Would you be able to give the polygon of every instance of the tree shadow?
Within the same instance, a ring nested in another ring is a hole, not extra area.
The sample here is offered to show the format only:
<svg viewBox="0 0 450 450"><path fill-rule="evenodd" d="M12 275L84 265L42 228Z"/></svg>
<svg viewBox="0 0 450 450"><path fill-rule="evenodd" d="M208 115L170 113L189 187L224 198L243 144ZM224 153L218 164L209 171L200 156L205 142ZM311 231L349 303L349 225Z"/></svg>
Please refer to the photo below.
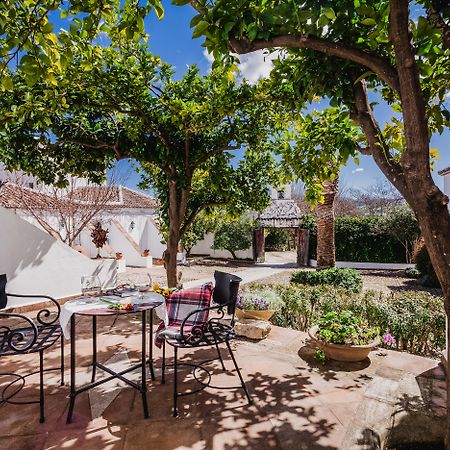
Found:
<svg viewBox="0 0 450 450"><path fill-rule="evenodd" d="M0 437L7 442L15 436L19 445L25 446L30 436L34 436L34 442L46 442L41 447L46 449L69 448L79 449L106 448L146 448L149 444L161 450L182 447L187 448L260 449L271 448L321 450L337 450L343 437L343 427L332 413L318 402L312 401L313 383L310 375L295 369L284 374L270 359L259 362L257 357L246 364L246 357L241 355L238 347L236 355L254 402L252 406L248 405L229 356L224 349L222 353L228 370L224 374L217 363L210 363L214 384L234 389L206 389L196 394L182 397L179 402L179 418L171 417L173 378L173 371L168 371L166 384L162 386L160 378L147 382L150 419L143 419L142 400L139 392L126 386L98 418L92 420L89 394L83 393L77 397L72 424L66 425L69 386L59 386L57 373L46 377L46 422L42 426L38 422L38 405L2 405L2 416L9 418L0 424ZM120 325L120 335L115 338L105 335L99 342L98 360L104 361L120 347L126 348L131 359L139 355L140 334L135 327L134 319L129 318L127 327L125 319ZM89 367L91 360L90 324L78 323L79 336L77 360L77 375ZM38 363L37 355L23 355L18 358L0 358L0 370L27 372L36 368ZM189 362L209 359L216 354L214 349L200 348L181 353L181 361ZM38 378L30 378L30 381L20 394L22 399L38 396ZM182 369L180 373L180 390L192 388L194 384L190 372ZM45 358L48 366L58 364L60 348L56 347L47 352ZM155 365L159 369L161 365L160 352L155 355ZM259 349L262 358L265 349ZM172 360L169 353L168 364Z"/></svg>

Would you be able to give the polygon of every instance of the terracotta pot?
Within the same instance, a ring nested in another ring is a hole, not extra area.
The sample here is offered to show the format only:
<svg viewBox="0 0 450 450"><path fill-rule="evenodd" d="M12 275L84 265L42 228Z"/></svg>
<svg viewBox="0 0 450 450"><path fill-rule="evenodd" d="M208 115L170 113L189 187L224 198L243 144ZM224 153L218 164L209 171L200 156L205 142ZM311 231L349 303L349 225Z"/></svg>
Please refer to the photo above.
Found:
<svg viewBox="0 0 450 450"><path fill-rule="evenodd" d="M264 311L256 310L243 310L239 308L236 308L236 316L240 319L253 319L260 320L269 321L272 316L274 315L275 311L273 310L262 310Z"/></svg>
<svg viewBox="0 0 450 450"><path fill-rule="evenodd" d="M337 344L327 343L317 338L317 333L320 328L316 325L311 328L308 332L309 336L324 353L328 358L339 361L348 362L354 362L361 361L367 358L371 350L380 343L378 336L372 343L365 345Z"/></svg>
<svg viewBox="0 0 450 450"><path fill-rule="evenodd" d="M123 258L123 254L118 252L115 254L115 259L117 260L121 260Z"/></svg>

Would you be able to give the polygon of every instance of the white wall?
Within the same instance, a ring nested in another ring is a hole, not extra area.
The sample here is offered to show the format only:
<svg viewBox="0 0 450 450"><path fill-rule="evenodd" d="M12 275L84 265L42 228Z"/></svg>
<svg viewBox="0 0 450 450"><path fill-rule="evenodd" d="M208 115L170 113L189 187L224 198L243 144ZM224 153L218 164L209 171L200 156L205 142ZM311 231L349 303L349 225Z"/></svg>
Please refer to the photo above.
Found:
<svg viewBox="0 0 450 450"><path fill-rule="evenodd" d="M150 254L155 258L161 259L164 251L166 250L166 245L162 243L163 237L160 233L154 222L149 217L147 220L146 226L144 230L144 236L146 237L146 241L145 246L150 250Z"/></svg>
<svg viewBox="0 0 450 450"><path fill-rule="evenodd" d="M198 242L191 250L191 255L207 255L216 258L232 258L231 253L225 250L215 250L213 247L214 236L212 233L208 233L203 240ZM235 252L238 259L253 259L253 246L250 246L250 248L246 250L239 251Z"/></svg>
<svg viewBox="0 0 450 450"><path fill-rule="evenodd" d="M98 275L104 286L114 286L116 282L116 260L104 260L100 264L80 254L63 243L54 239L45 232L19 217L11 211L0 207L0 273L6 273L8 278L7 290L12 293L49 295L56 298L62 298L81 294L81 277L85 275ZM10 299L9 305L14 306L32 303L21 299Z"/></svg>
<svg viewBox="0 0 450 450"><path fill-rule="evenodd" d="M443 176L444 180L444 193L448 196L450 196L450 173L447 174ZM449 205L448 204L450 210L450 203Z"/></svg>

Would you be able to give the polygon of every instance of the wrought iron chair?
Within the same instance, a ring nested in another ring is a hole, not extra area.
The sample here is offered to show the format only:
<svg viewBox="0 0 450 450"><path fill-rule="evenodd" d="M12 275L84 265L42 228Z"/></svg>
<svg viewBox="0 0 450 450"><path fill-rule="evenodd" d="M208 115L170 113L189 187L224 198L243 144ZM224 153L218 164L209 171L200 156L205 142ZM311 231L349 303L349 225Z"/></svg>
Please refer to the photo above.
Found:
<svg viewBox="0 0 450 450"><path fill-rule="evenodd" d="M61 376L61 385L64 385L64 345L62 332L59 323L60 305L51 297L44 295L29 295L11 294L6 292L7 278L5 274L0 274L0 357L35 353L39 353L39 370L23 375L12 373L1 373L0 375L14 377L13 381L9 382L0 392L0 405L4 403L19 404L40 404L40 423L45 422L44 407L44 371L60 370ZM6 312L1 311L8 305L8 297L29 298L39 298L54 303L57 312L53 312L46 308L39 311L34 320L22 314ZM27 401L16 401L12 398L24 387L26 378L38 373L40 377L39 400ZM61 366L56 368L44 369L44 351L55 344L59 339L61 343ZM16 319L20 319L21 325L17 325Z"/></svg>
<svg viewBox="0 0 450 450"><path fill-rule="evenodd" d="M219 358L223 370L227 371L218 344L225 343L241 383L240 387L244 390L249 406L252 401L237 363L231 347L230 342L235 336L234 327L235 317L235 308L239 286L242 279L232 274L216 271L214 275L215 281L215 287L213 293L214 306L193 311L185 317L178 331L170 330L159 332L159 337L163 339L162 383L165 383L166 360L165 349L165 344L172 346L174 350L174 360L173 417L178 416L177 402L179 397L194 394L210 386L211 378L211 372L203 365ZM217 350L218 356L198 364L184 363L178 363L178 349L208 347L215 346ZM192 367L195 380L201 384L201 388L183 393L178 392L178 365ZM208 312L208 318L204 323L193 325L193 318L206 311ZM203 371L207 376L207 382L200 380L196 374L197 369ZM226 312L232 317L228 322L225 318ZM213 317L209 316L210 311L215 313ZM225 389L235 389L234 385Z"/></svg>

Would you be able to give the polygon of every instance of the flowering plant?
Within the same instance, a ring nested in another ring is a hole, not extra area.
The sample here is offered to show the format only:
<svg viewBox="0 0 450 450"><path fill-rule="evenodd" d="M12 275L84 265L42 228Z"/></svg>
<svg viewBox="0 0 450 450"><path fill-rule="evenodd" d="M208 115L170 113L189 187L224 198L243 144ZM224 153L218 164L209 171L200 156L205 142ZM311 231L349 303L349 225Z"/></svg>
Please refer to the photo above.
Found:
<svg viewBox="0 0 450 450"><path fill-rule="evenodd" d="M260 291L247 292L243 294L242 293L238 294L236 305L239 309L246 310L265 311L278 309L281 301L280 297L273 291L260 290Z"/></svg>
<svg viewBox="0 0 450 450"><path fill-rule="evenodd" d="M384 334L382 338L383 339L383 343L387 346L391 346L392 347L396 345L396 341L395 337L391 334L387 332L387 333Z"/></svg>

